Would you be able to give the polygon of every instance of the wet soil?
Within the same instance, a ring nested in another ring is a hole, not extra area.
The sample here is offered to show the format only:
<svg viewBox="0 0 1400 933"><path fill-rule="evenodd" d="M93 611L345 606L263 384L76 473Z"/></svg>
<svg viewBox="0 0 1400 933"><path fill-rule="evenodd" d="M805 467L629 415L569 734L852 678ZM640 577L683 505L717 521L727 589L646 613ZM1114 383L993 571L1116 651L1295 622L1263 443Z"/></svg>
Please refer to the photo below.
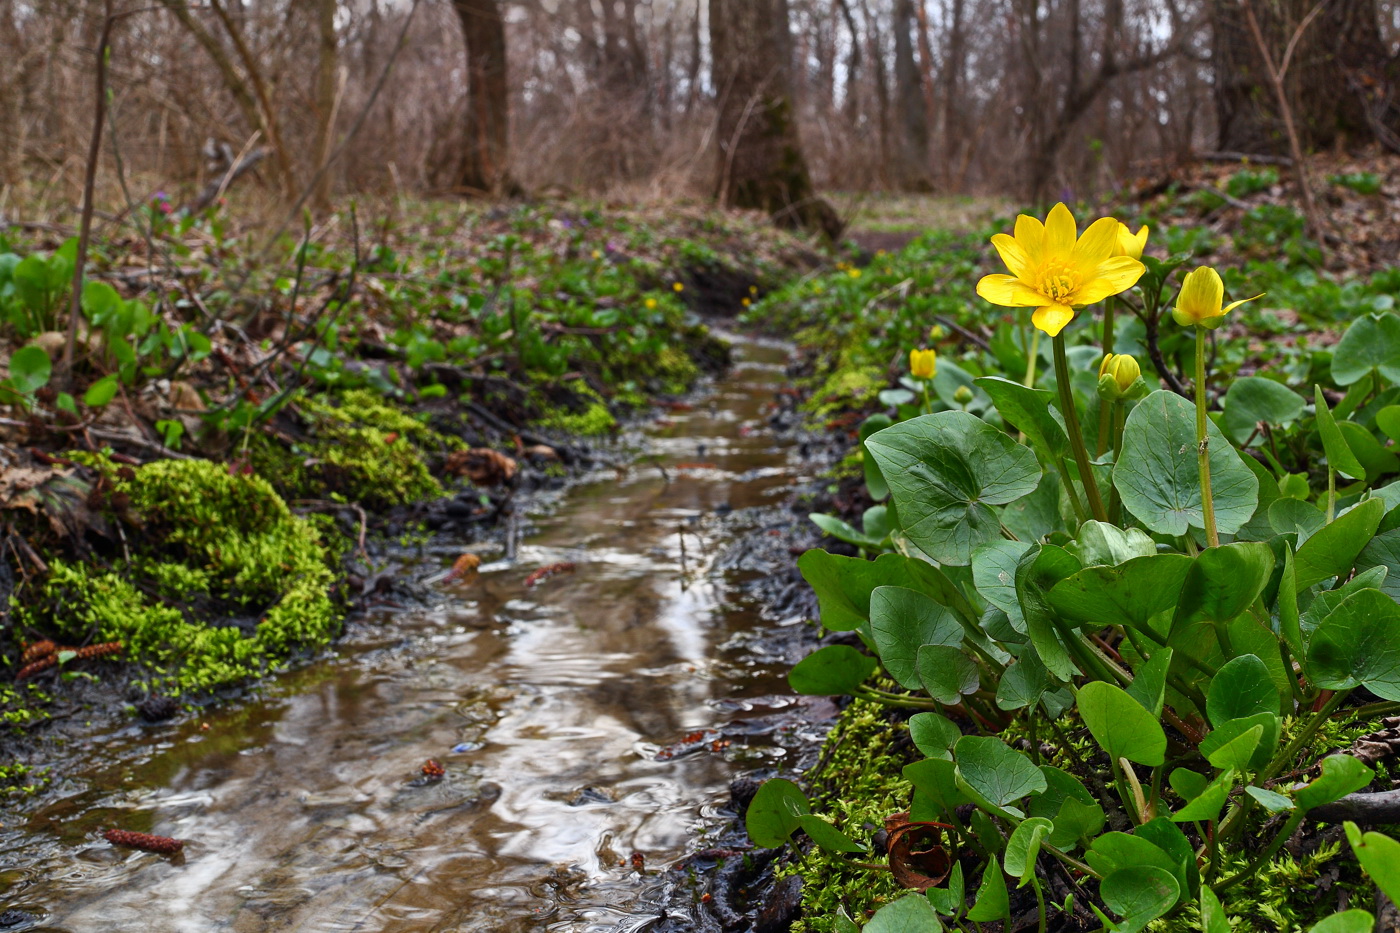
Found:
<svg viewBox="0 0 1400 933"><path fill-rule="evenodd" d="M76 738L63 757L80 763L0 828L0 929L71 931L627 931L688 925L672 867L729 813L731 781L744 772L789 768L818 744L835 707L790 695L784 675L811 638L790 551L809 526L793 499L817 468L794 433L774 430L788 352L781 346L739 341L734 369L688 406L679 406L645 431L645 449L630 467L599 469L569 489L547 513L533 514L511 560L500 542L434 537L410 589L430 594L421 608L367 612L328 657L272 681L253 696L172 725L117 724ZM115 847L101 838L110 827L187 839L175 858ZM465 549L484 558L476 577L430 590L422 586Z"/></svg>

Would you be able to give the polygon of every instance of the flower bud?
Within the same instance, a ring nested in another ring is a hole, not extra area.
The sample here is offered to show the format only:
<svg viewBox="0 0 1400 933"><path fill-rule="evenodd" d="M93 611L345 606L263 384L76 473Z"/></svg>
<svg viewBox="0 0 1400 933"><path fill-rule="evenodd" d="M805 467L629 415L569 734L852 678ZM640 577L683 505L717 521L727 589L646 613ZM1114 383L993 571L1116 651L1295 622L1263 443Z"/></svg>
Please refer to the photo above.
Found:
<svg viewBox="0 0 1400 933"><path fill-rule="evenodd" d="M960 405L965 406L973 400L973 392L966 386L961 386L954 392L954 400Z"/></svg>
<svg viewBox="0 0 1400 933"><path fill-rule="evenodd" d="M929 379L933 377L936 371L936 351L932 349L915 349L910 351L909 367L912 375L917 378L924 379Z"/></svg>
<svg viewBox="0 0 1400 933"><path fill-rule="evenodd" d="M1099 370L1098 392L1102 400L1113 402L1139 394L1139 387L1146 387L1141 378L1140 366L1133 356L1126 354L1107 354L1104 359Z"/></svg>

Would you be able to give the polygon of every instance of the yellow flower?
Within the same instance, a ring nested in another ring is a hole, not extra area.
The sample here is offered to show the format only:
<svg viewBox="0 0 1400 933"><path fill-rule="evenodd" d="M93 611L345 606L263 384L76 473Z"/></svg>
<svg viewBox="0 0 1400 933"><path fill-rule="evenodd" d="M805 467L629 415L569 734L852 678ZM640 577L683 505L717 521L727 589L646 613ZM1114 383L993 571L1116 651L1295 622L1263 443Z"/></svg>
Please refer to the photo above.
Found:
<svg viewBox="0 0 1400 933"><path fill-rule="evenodd" d="M1138 362L1133 356L1126 354L1107 354L1101 364L1099 372L1098 389L1101 398L1111 401L1115 401L1129 395L1141 377L1141 370Z"/></svg>
<svg viewBox="0 0 1400 933"><path fill-rule="evenodd" d="M596 260L602 257L601 251L594 249L591 254L592 258Z"/></svg>
<svg viewBox="0 0 1400 933"><path fill-rule="evenodd" d="M1012 274L988 274L978 283L977 294L993 304L1012 307L1035 307L1031 323L1050 336L1056 336L1072 319L1076 308L1087 306L1132 287L1145 272L1142 262L1130 256L1113 256L1118 239L1118 220L1105 217L1091 224L1082 236L1078 236L1075 220L1065 204L1056 204L1044 223L1023 213L1016 221L1015 235L997 234L990 239Z"/></svg>
<svg viewBox="0 0 1400 933"><path fill-rule="evenodd" d="M655 298L647 298L645 302L645 307L649 310L653 310L657 307L658 303Z"/></svg>
<svg viewBox="0 0 1400 933"><path fill-rule="evenodd" d="M742 306L747 308L751 306L751 299L747 297L743 297L741 301Z"/></svg>
<svg viewBox="0 0 1400 933"><path fill-rule="evenodd" d="M1173 319L1182 326L1198 326L1208 329L1214 329L1222 324L1226 314L1243 303L1262 297L1262 293L1251 298L1236 301L1222 307L1224 288L1221 277L1211 266L1201 266L1186 275L1172 313Z"/></svg>
<svg viewBox="0 0 1400 933"><path fill-rule="evenodd" d="M684 288L683 283L679 282L675 282L673 285L673 290L678 293L683 292Z"/></svg>
<svg viewBox="0 0 1400 933"><path fill-rule="evenodd" d="M1120 222L1117 231L1117 240L1113 255L1118 256L1124 255L1140 260L1150 231L1148 227L1144 225L1134 235L1126 225Z"/></svg>
<svg viewBox="0 0 1400 933"><path fill-rule="evenodd" d="M912 375L917 378L924 379L932 378L936 371L936 351L932 349L912 349L910 353L910 370Z"/></svg>
<svg viewBox="0 0 1400 933"><path fill-rule="evenodd" d="M851 268L848 272L849 276L854 279L860 278L863 272L858 268Z"/></svg>
<svg viewBox="0 0 1400 933"><path fill-rule="evenodd" d="M758 295L758 287L755 285L749 285L749 291L751 295Z"/></svg>

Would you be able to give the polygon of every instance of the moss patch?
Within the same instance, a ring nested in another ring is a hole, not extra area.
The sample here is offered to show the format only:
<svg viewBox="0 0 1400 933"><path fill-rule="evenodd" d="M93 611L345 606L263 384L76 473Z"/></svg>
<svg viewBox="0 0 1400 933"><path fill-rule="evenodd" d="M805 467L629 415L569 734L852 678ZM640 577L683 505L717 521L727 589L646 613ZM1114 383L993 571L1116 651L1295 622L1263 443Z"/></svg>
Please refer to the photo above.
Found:
<svg viewBox="0 0 1400 933"><path fill-rule="evenodd" d="M122 507L124 518L140 530L129 535L132 556L114 561L110 569L62 560L52 561L47 579L23 606L13 604L19 622L34 631L49 632L71 643L122 641L125 657L144 667L148 689L177 693L205 691L259 674L298 647L318 647L329 642L341 619L331 596L333 574L317 526L293 514L267 481L206 461L159 461L134 470L95 460L110 486L108 502Z"/></svg>

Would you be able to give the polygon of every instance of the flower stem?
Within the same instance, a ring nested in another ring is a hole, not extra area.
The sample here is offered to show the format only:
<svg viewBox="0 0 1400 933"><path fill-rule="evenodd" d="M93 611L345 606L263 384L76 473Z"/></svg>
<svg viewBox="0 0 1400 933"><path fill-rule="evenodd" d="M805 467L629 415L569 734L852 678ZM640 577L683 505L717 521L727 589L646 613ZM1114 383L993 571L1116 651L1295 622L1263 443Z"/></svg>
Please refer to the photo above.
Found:
<svg viewBox="0 0 1400 933"><path fill-rule="evenodd" d="M1218 547L1220 542L1216 523L1211 482L1207 428L1207 387L1205 373L1205 328L1196 326L1195 391L1196 413L1196 428L1199 470L1204 525L1208 547Z"/></svg>
<svg viewBox="0 0 1400 933"><path fill-rule="evenodd" d="M1025 387L1034 387L1038 358L1038 348L1041 330L1033 327L1030 345L1028 353L1028 360L1024 383Z"/></svg>
<svg viewBox="0 0 1400 933"><path fill-rule="evenodd" d="M1107 515L1090 465L1074 403L1065 349L1064 336L1060 334L1053 337L1054 364L1062 411L1068 430L1070 442L1092 517L1099 521L1107 521Z"/></svg>
<svg viewBox="0 0 1400 933"><path fill-rule="evenodd" d="M1115 309L1114 298L1104 303L1103 322L1103 352L1105 359L1113 353L1114 339L1114 313ZM1101 457L1107 448L1111 426L1109 406L1101 404L1100 415L1099 432L1096 455Z"/></svg>
<svg viewBox="0 0 1400 933"><path fill-rule="evenodd" d="M1112 403L1112 448L1114 455L1115 467L1120 455L1126 419L1126 404L1121 401ZM1121 499L1115 486L1110 488L1109 516L1110 522L1115 525L1120 524L1122 511Z"/></svg>

